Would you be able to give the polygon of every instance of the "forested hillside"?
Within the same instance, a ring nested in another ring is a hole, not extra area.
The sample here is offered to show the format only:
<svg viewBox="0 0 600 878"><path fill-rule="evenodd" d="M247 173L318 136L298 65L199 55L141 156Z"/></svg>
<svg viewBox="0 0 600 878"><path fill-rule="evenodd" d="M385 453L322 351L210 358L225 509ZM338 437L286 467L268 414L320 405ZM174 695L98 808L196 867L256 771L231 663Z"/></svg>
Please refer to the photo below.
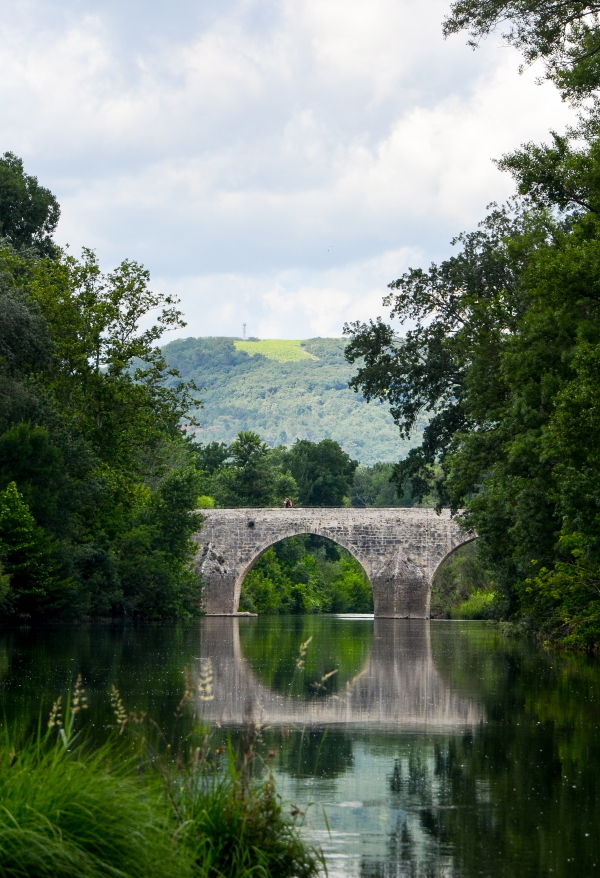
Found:
<svg viewBox="0 0 600 878"><path fill-rule="evenodd" d="M335 439L352 458L366 464L403 458L420 440L420 430L416 431L411 441L402 440L386 405L377 401L367 404L363 397L347 387L355 369L344 358L345 341L341 339L312 339L295 342L270 341L254 342L221 337L180 339L170 343L162 350L167 362L178 370L185 380L193 379L200 389L204 407L195 414L202 427L197 431L197 439L205 444L215 441L231 443L240 431L255 430L270 445L291 444L297 439L308 439L316 443L327 438Z"/></svg>

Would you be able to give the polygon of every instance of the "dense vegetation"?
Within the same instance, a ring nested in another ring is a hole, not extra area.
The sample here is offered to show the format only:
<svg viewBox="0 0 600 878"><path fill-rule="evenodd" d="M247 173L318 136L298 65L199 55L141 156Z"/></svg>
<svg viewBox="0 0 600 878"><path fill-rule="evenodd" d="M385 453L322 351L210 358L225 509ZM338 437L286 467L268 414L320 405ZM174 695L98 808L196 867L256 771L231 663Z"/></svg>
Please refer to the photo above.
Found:
<svg viewBox="0 0 600 878"><path fill-rule="evenodd" d="M284 540L268 549L256 563L245 579L240 599L240 610L268 614L341 613L373 613L373 599L371 585L363 569L350 553L331 541L314 535L303 535Z"/></svg>
<svg viewBox="0 0 600 878"><path fill-rule="evenodd" d="M500 614L493 586L478 556L477 545L475 541L458 548L441 566L435 576L432 589L430 611L432 618L443 619L469 619L480 620L498 619Z"/></svg>
<svg viewBox="0 0 600 878"><path fill-rule="evenodd" d="M187 749L179 739L172 750L139 715L129 714L117 689L111 691L113 735L94 745L81 739L83 711L88 709L87 695L79 678L70 697L56 700L43 731L23 739L7 735L0 750L0 792L3 807L0 816L0 874L5 878L109 878L153 878L238 878L259 874L265 878L313 878L321 868L321 856L301 841L294 818L284 814L271 778L255 783L249 772L253 754L251 743L237 755L212 746L203 729L203 745Z"/></svg>
<svg viewBox="0 0 600 878"><path fill-rule="evenodd" d="M202 428L195 431L197 439L205 444L215 441L230 444L240 430L258 432L269 446L292 445L297 438L316 442L329 438L338 442L351 457L366 465L401 458L418 440L418 435L411 441L400 438L385 406L378 403L368 405L361 394L355 393L347 387L353 371L344 358L345 341L341 339L312 339L301 342L243 342L229 338L189 338L172 341L162 349L165 359L187 380L193 379L202 390L203 408L194 413ZM258 352L251 356L248 352L254 345Z"/></svg>
<svg viewBox="0 0 600 878"><path fill-rule="evenodd" d="M348 503L357 465L335 440L325 439L318 443L302 440L297 441L289 450L282 446L271 450L256 432L242 430L230 446L217 442L195 446L197 465L202 473L203 502L221 507L264 507L282 505L286 499L304 506L342 506Z"/></svg>
<svg viewBox="0 0 600 878"><path fill-rule="evenodd" d="M25 173L21 161L8 152L0 161L0 557L0 614L22 620L122 615L163 618L197 611L198 585L187 566L193 550L190 537L201 521L194 512L201 483L194 456L178 425L195 402L194 388L169 368L155 343L167 330L183 325L175 302L150 291L148 273L138 263L127 261L108 274L102 272L92 251L85 250L79 260L56 247L50 239L60 212L53 195ZM152 310L158 313L154 325L142 331L140 324Z"/></svg>
<svg viewBox="0 0 600 878"><path fill-rule="evenodd" d="M479 552L494 581L496 613L528 623L542 635L587 648L600 647L600 461L597 438L600 423L600 105L595 98L574 129L544 145L527 144L498 163L516 178L519 196L503 207L493 206L477 231L456 237L457 255L427 270L412 269L390 284L391 317L412 325L401 341L395 328L381 321L350 325L346 356L360 367L352 382L367 398L387 402L403 436L409 436L424 411L432 413L420 445L395 467L395 480L401 492L408 484L417 497L433 493L440 505L466 509L465 521L479 533ZM460 1L454 4L450 30L467 25L480 35L498 21L511 21L513 40L524 48L526 58L547 57L551 72L563 86L569 76L577 76L584 50L597 41L597 22L585 4ZM587 63L597 66L597 50L591 51Z"/></svg>

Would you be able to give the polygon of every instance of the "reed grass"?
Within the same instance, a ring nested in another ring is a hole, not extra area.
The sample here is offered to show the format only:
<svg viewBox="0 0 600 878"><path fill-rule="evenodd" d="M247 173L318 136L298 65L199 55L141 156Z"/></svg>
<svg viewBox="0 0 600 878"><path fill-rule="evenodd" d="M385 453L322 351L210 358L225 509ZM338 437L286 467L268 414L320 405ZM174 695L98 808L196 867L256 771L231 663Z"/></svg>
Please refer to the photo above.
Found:
<svg viewBox="0 0 600 878"><path fill-rule="evenodd" d="M114 746L107 745L93 752L83 750L69 751L58 737L51 743L46 735L16 748L7 739L0 755L0 875L4 878L96 878L128 876L132 878L165 878L190 874L186 852L172 842L174 827L172 818L156 779L146 777L143 785L137 780L131 760Z"/></svg>
<svg viewBox="0 0 600 878"><path fill-rule="evenodd" d="M261 783L252 779L249 768L253 755L228 753L220 757L210 753L208 738L184 760L168 747L162 756L149 742L152 736L128 715L117 690L110 695L118 725L104 744L92 747L77 727L87 700L79 679L73 692L63 701L57 700L46 723L40 721L37 734L23 741L6 730L0 744L0 878L176 878L314 878L324 865L322 856L302 840L293 815L285 810L275 791L271 777Z"/></svg>
<svg viewBox="0 0 600 878"><path fill-rule="evenodd" d="M228 768L224 774L198 773L178 788L175 807L185 836L186 846L193 851L194 861L199 874L211 878L236 878L240 876L252 876L286 878L310 878L326 867L322 855L305 844L300 837L292 817L284 813L282 802L277 795L271 778L261 783L249 784L244 772L236 767L231 751Z"/></svg>

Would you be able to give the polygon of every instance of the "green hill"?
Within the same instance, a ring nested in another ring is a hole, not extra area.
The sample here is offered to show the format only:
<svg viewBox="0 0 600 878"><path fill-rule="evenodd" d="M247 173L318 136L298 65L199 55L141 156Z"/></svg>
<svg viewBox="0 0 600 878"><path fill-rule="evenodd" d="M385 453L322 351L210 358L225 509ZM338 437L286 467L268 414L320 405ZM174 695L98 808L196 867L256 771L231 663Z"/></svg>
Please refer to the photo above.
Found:
<svg viewBox="0 0 600 878"><path fill-rule="evenodd" d="M197 439L204 443L215 441L231 442L240 430L255 430L271 445L290 445L299 437L317 441L327 438L337 440L352 457L367 465L380 461L394 461L404 456L418 438L410 442L401 440L386 406L379 403L368 403L346 385L356 368L343 358L345 339L276 340L246 341L225 337L178 339L163 348L169 364L178 368L185 379L194 379L200 388L204 406L197 414L202 427L197 432Z"/></svg>

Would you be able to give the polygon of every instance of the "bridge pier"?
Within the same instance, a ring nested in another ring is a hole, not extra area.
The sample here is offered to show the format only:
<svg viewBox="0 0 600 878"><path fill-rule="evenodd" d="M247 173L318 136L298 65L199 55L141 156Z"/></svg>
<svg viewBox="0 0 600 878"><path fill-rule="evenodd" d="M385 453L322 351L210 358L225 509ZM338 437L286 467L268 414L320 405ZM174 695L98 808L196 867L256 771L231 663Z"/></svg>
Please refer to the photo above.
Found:
<svg viewBox="0 0 600 878"><path fill-rule="evenodd" d="M206 517L203 528L195 537L199 547L195 568L203 583L203 606L207 615L229 615L237 612L242 584L246 575L258 558L272 545L286 538L308 533L326 537L348 550L362 565L373 587L375 616L385 618L428 618L433 577L440 564L455 548L475 538L463 531L447 509L438 514L432 509L397 508L318 508L254 508L202 510Z"/></svg>

